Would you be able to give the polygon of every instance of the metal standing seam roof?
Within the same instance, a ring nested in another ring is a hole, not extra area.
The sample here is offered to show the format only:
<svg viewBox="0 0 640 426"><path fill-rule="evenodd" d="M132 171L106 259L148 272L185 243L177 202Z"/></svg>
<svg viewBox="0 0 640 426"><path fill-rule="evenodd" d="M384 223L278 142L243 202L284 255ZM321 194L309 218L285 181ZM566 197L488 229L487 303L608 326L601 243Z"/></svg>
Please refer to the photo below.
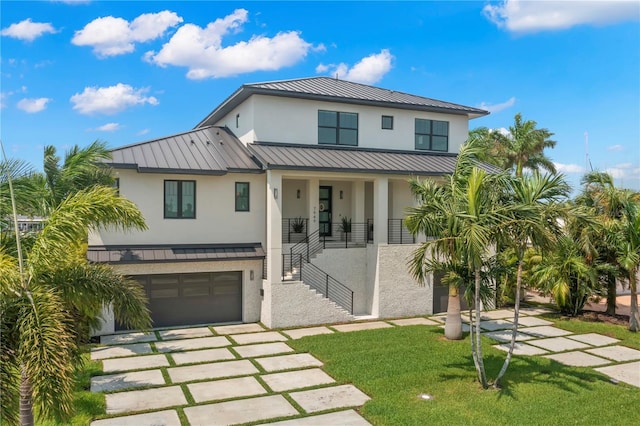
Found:
<svg viewBox="0 0 640 426"><path fill-rule="evenodd" d="M489 112L481 109L406 93L328 77L312 77L307 78L259 83L245 84L238 89L196 126L196 128L213 124L253 94L260 94L318 100L380 106L385 107L468 115L474 118L489 114Z"/></svg>
<svg viewBox="0 0 640 426"><path fill-rule="evenodd" d="M265 253L260 243L248 243L246 244L208 244L160 246L90 246L87 251L87 259L91 262L99 263L124 264L163 262L206 261L235 260L264 259Z"/></svg>
<svg viewBox="0 0 640 426"><path fill-rule="evenodd" d="M343 148L309 145L296 145L256 143L247 145L266 169L333 171L341 171L369 173L436 175L450 174L454 171L457 155L446 153L427 153L404 151L396 151L356 148Z"/></svg>
<svg viewBox="0 0 640 426"><path fill-rule="evenodd" d="M190 174L198 174L221 175L230 172L262 172L261 166L254 161L251 154L241 142L225 128L210 126L150 141L133 144L112 150L112 160L105 162L113 168L134 168L140 172Z"/></svg>

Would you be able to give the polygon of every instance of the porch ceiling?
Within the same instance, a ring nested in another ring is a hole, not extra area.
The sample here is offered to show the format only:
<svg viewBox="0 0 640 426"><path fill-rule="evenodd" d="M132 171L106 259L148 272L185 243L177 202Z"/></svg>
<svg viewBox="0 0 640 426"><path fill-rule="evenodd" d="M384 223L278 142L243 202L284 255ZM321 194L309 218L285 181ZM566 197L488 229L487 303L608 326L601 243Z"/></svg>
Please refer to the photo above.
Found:
<svg viewBox="0 0 640 426"><path fill-rule="evenodd" d="M161 262L199 261L265 259L265 253L260 243L250 243L246 244L220 244L162 245L94 246L90 246L87 251L87 259L92 262L100 263L123 264L155 262Z"/></svg>

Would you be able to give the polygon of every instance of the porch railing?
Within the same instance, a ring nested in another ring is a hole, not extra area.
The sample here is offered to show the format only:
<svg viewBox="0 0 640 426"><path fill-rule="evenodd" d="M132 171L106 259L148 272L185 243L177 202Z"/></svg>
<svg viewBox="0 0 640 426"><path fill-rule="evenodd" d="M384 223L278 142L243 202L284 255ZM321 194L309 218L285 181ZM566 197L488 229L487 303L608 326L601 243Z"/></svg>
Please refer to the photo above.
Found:
<svg viewBox="0 0 640 426"><path fill-rule="evenodd" d="M351 314L353 313L353 306L354 292L343 284L320 269L308 261L303 254L294 255L288 254L283 254L283 271L288 271L288 275L285 278L289 280L299 280L334 302L346 310Z"/></svg>
<svg viewBox="0 0 640 426"><path fill-rule="evenodd" d="M299 217L297 218L282 218L282 243L297 243L303 240L307 237L308 233L308 219Z"/></svg>
<svg viewBox="0 0 640 426"><path fill-rule="evenodd" d="M388 244L414 244L416 241L416 239L407 228L404 223L404 219L388 219Z"/></svg>

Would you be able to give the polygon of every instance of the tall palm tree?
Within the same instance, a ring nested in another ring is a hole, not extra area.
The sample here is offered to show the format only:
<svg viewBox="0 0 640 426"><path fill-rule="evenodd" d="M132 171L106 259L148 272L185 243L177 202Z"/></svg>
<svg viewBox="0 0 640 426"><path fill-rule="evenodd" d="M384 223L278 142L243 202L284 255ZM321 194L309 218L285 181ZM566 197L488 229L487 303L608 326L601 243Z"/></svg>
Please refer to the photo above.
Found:
<svg viewBox="0 0 640 426"><path fill-rule="evenodd" d="M617 235L618 237L618 260L626 272L630 289L631 303L630 307L629 330L635 332L640 331L640 315L638 311L637 292L637 285L638 271L640 267L640 203L637 199L638 193L632 193L629 191L623 203L623 216L619 224Z"/></svg>
<svg viewBox="0 0 640 426"><path fill-rule="evenodd" d="M146 228L142 215L133 203L118 196L113 188L102 186L92 186L69 195L51 212L42 231L37 235L32 245L24 250L24 263L7 253L4 247L0 247L0 329L2 336L0 343L0 389L2 396L0 416L10 424L32 425L34 415L67 419L71 412L73 373L78 361L78 337L83 329L77 318L96 321L103 306L112 304L116 320L134 328L148 328L150 321L144 293L138 284L119 275L108 267L87 263L83 244L90 228L108 227L125 230Z"/></svg>

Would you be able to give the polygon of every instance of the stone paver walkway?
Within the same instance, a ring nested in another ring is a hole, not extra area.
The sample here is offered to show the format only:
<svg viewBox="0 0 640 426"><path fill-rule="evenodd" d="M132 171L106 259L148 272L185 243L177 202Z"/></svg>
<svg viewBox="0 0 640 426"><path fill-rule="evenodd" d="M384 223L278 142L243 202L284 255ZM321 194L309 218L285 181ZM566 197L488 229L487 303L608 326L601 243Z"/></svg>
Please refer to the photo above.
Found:
<svg viewBox="0 0 640 426"><path fill-rule="evenodd" d="M92 422L93 426L122 426L180 425L180 415L191 424L222 425L263 422L274 426L323 425L363 426L370 424L353 409L365 403L371 398L352 385L338 383L322 370L323 363L309 353L297 353L285 342L307 336L406 326L443 326L445 315L309 327L279 331L267 330L259 324L245 324L171 329L145 333L134 332L101 337L102 346L91 349L91 359L102 361L104 375L92 377L91 391L105 393L107 415L117 416ZM570 366L593 367L616 382L623 382L640 387L640 351L619 345L617 339L595 333L575 334L553 327L553 323L535 316L550 311L544 308L523 308L514 355L542 356ZM506 351L510 342L513 311L505 309L481 313L481 324L484 334L498 342L494 347ZM269 419L283 419L274 423L269 423Z"/></svg>

